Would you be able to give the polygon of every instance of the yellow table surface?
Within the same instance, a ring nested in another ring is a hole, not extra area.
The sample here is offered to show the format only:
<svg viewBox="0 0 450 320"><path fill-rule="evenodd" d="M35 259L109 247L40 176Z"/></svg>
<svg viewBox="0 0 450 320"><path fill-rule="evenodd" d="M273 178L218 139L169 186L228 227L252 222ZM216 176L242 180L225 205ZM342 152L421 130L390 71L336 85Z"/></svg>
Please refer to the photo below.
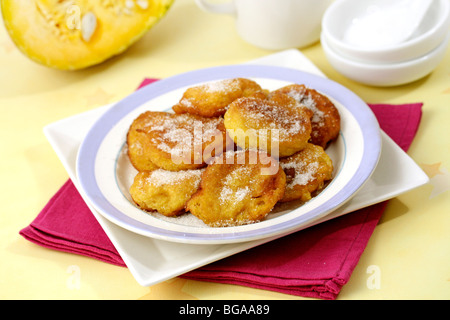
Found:
<svg viewBox="0 0 450 320"><path fill-rule="evenodd" d="M232 17L205 13L198 8L192 0L177 0L166 17L139 41L123 54L88 70L69 72L50 69L32 62L17 50L1 24L0 29L0 85L1 135L0 180L0 298L5 299L306 299L301 297L239 286L209 283L175 278L150 287L141 287L126 268L110 265L90 258L43 248L26 240L19 235L19 231L33 220L50 198L69 177L43 133L42 128L50 123L118 100L133 92L144 77L162 78L186 71L213 66L240 63L267 55L273 52L256 48L237 37ZM337 299L450 299L450 289L450 46L444 59L431 75L408 85L385 88L370 87L352 81L338 74L329 64L319 43L300 50L331 79L341 83L369 103L397 103L424 102L421 125L408 153L430 177L430 183L391 200L349 281L343 288ZM374 287L370 281L374 267L378 272L379 286ZM79 286L73 287L74 269L79 271Z"/></svg>

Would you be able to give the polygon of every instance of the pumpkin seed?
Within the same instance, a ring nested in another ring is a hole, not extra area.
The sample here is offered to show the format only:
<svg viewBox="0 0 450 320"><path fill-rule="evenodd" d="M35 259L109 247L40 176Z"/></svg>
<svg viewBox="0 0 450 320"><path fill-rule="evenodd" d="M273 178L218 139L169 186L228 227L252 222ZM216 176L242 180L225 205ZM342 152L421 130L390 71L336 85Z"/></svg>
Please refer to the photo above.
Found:
<svg viewBox="0 0 450 320"><path fill-rule="evenodd" d="M146 9L147 9L149 5L148 0L137 0L136 3L140 8L145 10Z"/></svg>
<svg viewBox="0 0 450 320"><path fill-rule="evenodd" d="M125 7L129 9L130 9L134 8L134 4L135 5L133 1L131 0L126 0L125 3Z"/></svg>
<svg viewBox="0 0 450 320"><path fill-rule="evenodd" d="M90 12L86 12L88 13L84 14L81 20L81 31L82 37L85 42L89 42L92 36L96 29L97 25L97 19L94 13Z"/></svg>

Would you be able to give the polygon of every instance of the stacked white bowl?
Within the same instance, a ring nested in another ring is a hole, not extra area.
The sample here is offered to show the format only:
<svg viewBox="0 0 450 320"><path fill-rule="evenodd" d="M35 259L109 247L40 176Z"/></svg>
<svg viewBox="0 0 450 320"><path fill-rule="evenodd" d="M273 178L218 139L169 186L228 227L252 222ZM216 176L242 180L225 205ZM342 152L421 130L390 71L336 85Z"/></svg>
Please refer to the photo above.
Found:
<svg viewBox="0 0 450 320"><path fill-rule="evenodd" d="M332 3L323 16L322 24L321 43L326 56L330 63L338 72L351 79L364 84L376 86L393 86L409 83L424 77L433 71L444 57L450 37L450 0L337 0Z"/></svg>

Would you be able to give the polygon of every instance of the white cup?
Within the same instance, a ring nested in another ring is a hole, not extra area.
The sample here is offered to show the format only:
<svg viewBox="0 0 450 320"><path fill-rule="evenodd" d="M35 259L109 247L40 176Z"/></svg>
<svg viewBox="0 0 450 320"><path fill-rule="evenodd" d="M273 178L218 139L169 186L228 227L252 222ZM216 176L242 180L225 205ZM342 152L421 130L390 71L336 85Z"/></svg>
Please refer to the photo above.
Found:
<svg viewBox="0 0 450 320"><path fill-rule="evenodd" d="M204 10L208 12L223 14L229 14L234 16L238 33L244 40L258 47L271 50L279 50L291 48L300 48L310 45L319 40L320 36L322 15L333 0L232 0L222 3L212 3L207 0L196 0L197 5Z"/></svg>

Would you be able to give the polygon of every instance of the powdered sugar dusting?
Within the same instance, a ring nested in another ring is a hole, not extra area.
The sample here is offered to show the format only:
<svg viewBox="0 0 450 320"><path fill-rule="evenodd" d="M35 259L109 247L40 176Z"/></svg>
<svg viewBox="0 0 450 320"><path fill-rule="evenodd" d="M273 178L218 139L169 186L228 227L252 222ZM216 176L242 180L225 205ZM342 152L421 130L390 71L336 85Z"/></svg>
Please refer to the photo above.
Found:
<svg viewBox="0 0 450 320"><path fill-rule="evenodd" d="M243 187L238 187L237 189L232 187L232 183L236 181L243 176L247 176L251 173L249 168L245 166L238 167L227 175L224 181L222 190L219 197L219 201L223 204L231 201L234 202L239 202L245 199L246 196L250 193L250 189L247 185Z"/></svg>
<svg viewBox="0 0 450 320"><path fill-rule="evenodd" d="M226 79L224 80L216 81L205 83L207 84L202 85L202 89L207 92L212 93L223 92L227 92L238 89L238 82L233 79Z"/></svg>
<svg viewBox="0 0 450 320"><path fill-rule="evenodd" d="M193 170L173 171L169 171L162 169L158 169L153 171L152 171L150 175L146 178L148 182L156 186L177 184L187 180L188 179L195 179L195 183L199 186L201 175L203 171L202 169Z"/></svg>
<svg viewBox="0 0 450 320"><path fill-rule="evenodd" d="M197 150L201 153L201 147L202 143L209 141L215 136L222 134L218 127L224 120L221 118L207 118L209 120L201 121L186 114L180 114L165 118L164 118L160 124L149 128L149 132L153 131L159 133L152 141L160 150L168 153L175 157L181 158L187 155L190 155L193 150Z"/></svg>
<svg viewBox="0 0 450 320"><path fill-rule="evenodd" d="M174 216L168 217L160 213L156 212L148 212L150 215L162 221L186 226L204 228L210 228L210 226L209 226L203 222L203 221L191 214L183 214L178 216Z"/></svg>
<svg viewBox="0 0 450 320"><path fill-rule="evenodd" d="M180 104L181 104L188 108L194 108L194 106L190 100L188 98L184 97L180 100Z"/></svg>
<svg viewBox="0 0 450 320"><path fill-rule="evenodd" d="M281 163L280 164L283 170L290 169L294 169L295 173L294 178L288 183L287 187L292 187L296 185L306 185L315 178L315 174L319 167L318 161L309 163L303 162L297 162L291 161L293 162Z"/></svg>
<svg viewBox="0 0 450 320"><path fill-rule="evenodd" d="M288 95L293 98L299 103L305 106L313 112L313 116L311 120L311 122L321 125L325 125L323 123L325 113L319 109L318 108L316 103L310 93L306 94L306 91L300 92L300 91L293 88L288 92L287 93Z"/></svg>
<svg viewBox="0 0 450 320"><path fill-rule="evenodd" d="M280 140L291 139L293 135L300 134L304 134L305 130L304 123L305 119L300 113L296 114L289 109L288 108L280 107L274 103L265 100L248 98L245 104L242 104L243 108L248 109L245 113L246 120L249 124L249 128L254 126L249 123L254 122L264 121L269 130L278 130Z"/></svg>

